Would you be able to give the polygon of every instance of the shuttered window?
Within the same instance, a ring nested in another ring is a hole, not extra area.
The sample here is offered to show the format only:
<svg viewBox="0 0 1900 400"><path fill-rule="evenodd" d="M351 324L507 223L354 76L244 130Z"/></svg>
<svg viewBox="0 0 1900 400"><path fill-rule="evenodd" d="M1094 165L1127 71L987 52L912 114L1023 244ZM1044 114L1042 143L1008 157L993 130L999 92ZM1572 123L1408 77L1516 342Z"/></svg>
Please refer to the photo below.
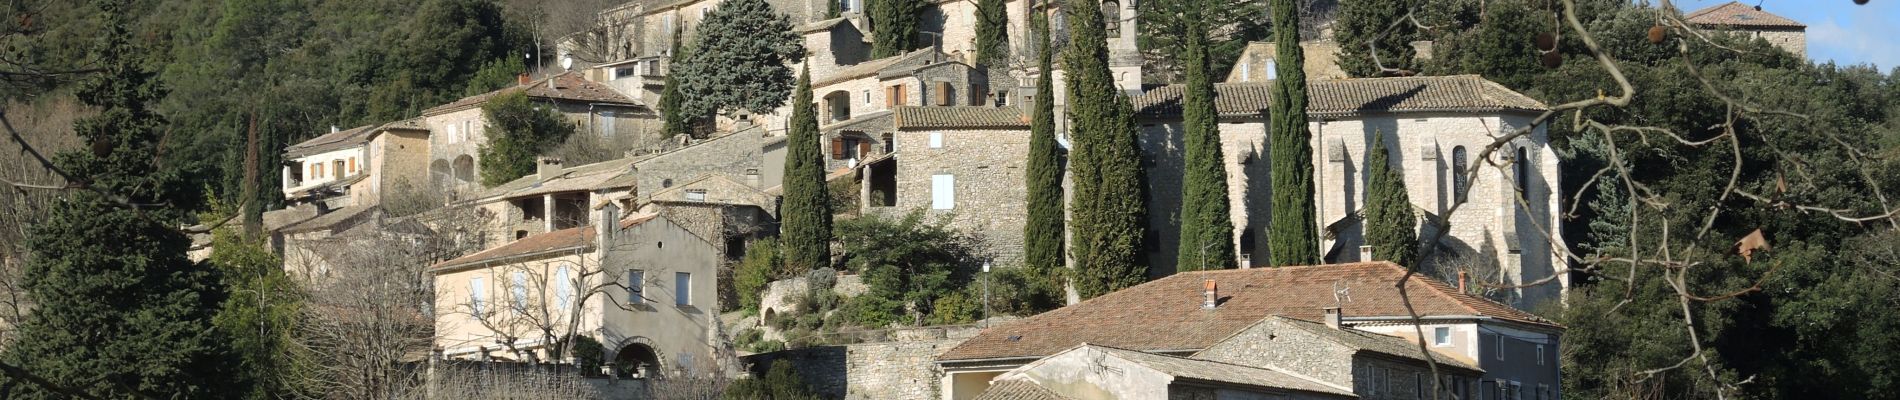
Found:
<svg viewBox="0 0 1900 400"><path fill-rule="evenodd" d="M932 208L942 210L953 209L955 197L954 190L955 180L954 175L946 174L938 174L932 176Z"/></svg>
<svg viewBox="0 0 1900 400"><path fill-rule="evenodd" d="M952 101L951 86L949 82L935 82L933 93L933 104L939 106L950 106Z"/></svg>
<svg viewBox="0 0 1900 400"><path fill-rule="evenodd" d="M482 277L473 277L469 279L470 299L470 305L473 313L479 316L484 312L483 308L485 300L485 288Z"/></svg>
<svg viewBox="0 0 1900 400"><path fill-rule="evenodd" d="M355 173L358 171L357 160L354 156L348 159L349 171L351 173Z"/></svg>
<svg viewBox="0 0 1900 400"><path fill-rule="evenodd" d="M834 137L830 141L830 143L832 158L841 160L846 158L846 153L845 155L846 147L843 139Z"/></svg>

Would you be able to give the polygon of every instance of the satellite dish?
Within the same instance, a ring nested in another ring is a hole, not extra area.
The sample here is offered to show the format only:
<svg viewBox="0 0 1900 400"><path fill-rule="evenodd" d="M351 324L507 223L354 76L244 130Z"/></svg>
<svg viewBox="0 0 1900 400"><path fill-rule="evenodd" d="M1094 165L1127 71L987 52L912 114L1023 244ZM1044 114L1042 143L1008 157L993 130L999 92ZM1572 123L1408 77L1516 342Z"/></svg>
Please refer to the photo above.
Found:
<svg viewBox="0 0 1900 400"><path fill-rule="evenodd" d="M560 62L560 64L564 71L570 70L573 64L573 60L571 56L563 56Z"/></svg>

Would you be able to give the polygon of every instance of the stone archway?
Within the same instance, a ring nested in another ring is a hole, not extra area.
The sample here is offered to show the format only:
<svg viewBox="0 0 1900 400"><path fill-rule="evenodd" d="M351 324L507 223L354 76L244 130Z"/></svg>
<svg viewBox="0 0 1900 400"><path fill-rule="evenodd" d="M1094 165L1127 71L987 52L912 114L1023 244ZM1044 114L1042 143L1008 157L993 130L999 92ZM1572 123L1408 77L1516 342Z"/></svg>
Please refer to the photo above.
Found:
<svg viewBox="0 0 1900 400"><path fill-rule="evenodd" d="M628 340L615 351L612 363L615 372L615 376L625 378L651 378L660 375L663 370L660 362L661 356L658 350L646 338L633 338Z"/></svg>
<svg viewBox="0 0 1900 400"><path fill-rule="evenodd" d="M430 180L432 187L439 190L452 187L451 183L454 178L454 172L448 160L438 159L431 162L430 171Z"/></svg>
<svg viewBox="0 0 1900 400"><path fill-rule="evenodd" d="M458 185L465 185L476 182L475 177L475 164L472 156L464 154L457 157L453 163L453 175Z"/></svg>

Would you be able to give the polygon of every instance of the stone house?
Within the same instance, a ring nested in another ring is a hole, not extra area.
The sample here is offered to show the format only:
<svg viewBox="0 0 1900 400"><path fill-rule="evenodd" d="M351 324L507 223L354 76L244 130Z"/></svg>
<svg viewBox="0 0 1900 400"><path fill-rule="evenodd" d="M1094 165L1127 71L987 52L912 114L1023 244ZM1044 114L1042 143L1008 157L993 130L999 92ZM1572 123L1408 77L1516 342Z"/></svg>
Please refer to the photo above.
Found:
<svg viewBox="0 0 1900 400"><path fill-rule="evenodd" d="M369 125L346 130L332 129L330 133L286 147L284 151L282 173L282 192L290 205L311 204L326 210L359 205L378 205L385 194L401 190L427 188L426 167L430 153L429 143L430 133L418 120L412 119L377 125Z"/></svg>
<svg viewBox="0 0 1900 400"><path fill-rule="evenodd" d="M614 373L632 377L700 376L729 373L735 367L722 358L719 328L714 319L719 306L715 288L716 258L712 244L657 214L618 215L618 206L605 204L595 223L536 235L431 266L438 300L434 307L437 335L434 343L439 357L450 359L494 360L522 362L573 361L564 355L551 353L551 344L570 333L594 338L608 350L607 359L634 367Z"/></svg>
<svg viewBox="0 0 1900 400"><path fill-rule="evenodd" d="M1294 372L1363 397L1378 397L1371 392L1407 394L1406 384L1418 365L1418 331L1424 331L1441 373L1464 378L1469 392L1548 388L1554 396L1560 377L1556 356L1563 327L1540 317L1465 292L1442 281L1408 273L1405 268L1385 261L1334 265L1182 272L1039 315L994 325L936 358L943 373L940 386L942 399L971 399L1020 367L1085 344L1184 358L1208 359L1232 364L1263 363L1254 367ZM1406 295L1422 324L1416 324L1396 285L1405 278ZM1293 348L1314 356L1258 353ZM1285 344L1259 343L1263 333L1271 340L1313 339ZM1335 325L1353 332L1327 332Z"/></svg>
<svg viewBox="0 0 1900 400"><path fill-rule="evenodd" d="M469 97L424 110L422 116L423 123L434 135L430 136L431 160L428 167L432 182L438 187L455 189L463 193L479 190L479 147L487 142L486 130L488 122L482 108L489 99L502 94L523 92L538 104L550 106L576 125L576 134L597 135L613 146L629 149L639 148L663 141L657 114L644 104L629 98L609 86L583 79L582 74L567 72L536 81L529 81L524 77L519 85Z"/></svg>
<svg viewBox="0 0 1900 400"><path fill-rule="evenodd" d="M1791 19L1763 11L1760 6L1751 6L1734 1L1684 14L1684 21L1699 28L1751 38L1759 38L1798 57L1806 58L1805 25Z"/></svg>
<svg viewBox="0 0 1900 400"><path fill-rule="evenodd" d="M536 173L480 192L462 204L474 206L493 219L486 229L487 243L503 244L541 234L585 225L599 217L593 207L606 202L618 202L627 208L629 193L635 185L634 158L626 158L567 168L560 159L542 157Z"/></svg>
<svg viewBox="0 0 1900 400"><path fill-rule="evenodd" d="M897 217L915 211L922 211L928 220L948 219L948 226L977 237L982 245L981 252L997 261L999 265L1013 265L1021 256L1022 229L1027 217L1023 186L1029 138L1027 120L1017 107L951 106L897 107L892 115L897 131L891 156L868 161L859 167L861 186L860 207L868 213Z"/></svg>
<svg viewBox="0 0 1900 400"><path fill-rule="evenodd" d="M1519 308L1559 299L1569 282L1558 247L1562 245L1557 156L1542 125L1506 143L1487 160L1472 159L1488 145L1527 124L1546 108L1542 103L1475 75L1384 78L1314 81L1309 88L1309 114L1318 224L1325 236L1321 244L1328 263L1362 261L1363 228L1358 221L1366 185L1366 152L1374 135L1384 135L1398 170L1402 171L1411 201L1424 218L1435 218L1463 202L1450 219L1451 232L1437 245L1448 258L1426 261L1432 265L1469 270L1473 279L1512 284L1552 280L1555 284L1534 286L1499 294ZM1230 261L1245 266L1261 266L1265 259L1253 255L1265 250L1270 194L1266 112L1271 84L1259 83L1216 84L1216 103L1238 259ZM1197 270L1200 266L1174 266L1179 251L1193 251L1192 246L1178 243L1182 152L1180 113L1180 85L1157 88L1134 99L1148 177L1153 239L1148 243L1152 274ZM1474 165L1501 165L1480 169L1474 180L1460 173Z"/></svg>

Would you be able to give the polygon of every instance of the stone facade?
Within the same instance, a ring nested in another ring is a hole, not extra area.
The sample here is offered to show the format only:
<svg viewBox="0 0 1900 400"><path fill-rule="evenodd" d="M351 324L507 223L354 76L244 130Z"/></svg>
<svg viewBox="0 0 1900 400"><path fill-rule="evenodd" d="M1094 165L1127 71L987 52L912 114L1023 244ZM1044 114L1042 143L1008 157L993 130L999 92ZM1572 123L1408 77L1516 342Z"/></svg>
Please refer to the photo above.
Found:
<svg viewBox="0 0 1900 400"><path fill-rule="evenodd" d="M735 177L760 176L759 181L763 184L765 166L762 157L762 129L749 129L709 139L672 151L648 157L634 163L635 174L638 182L634 192L642 199L667 188L712 174L722 174Z"/></svg>
<svg viewBox="0 0 1900 400"><path fill-rule="evenodd" d="M1021 129L951 129L947 130L906 130L896 135L895 203L885 207L866 207L870 212L890 216L900 216L919 209L927 219L949 218L948 226L976 236L981 243L980 254L995 259L997 265L1015 265L1021 258L1022 232L1027 216L1023 187L1029 139L1028 131ZM937 208L933 198L942 194L933 193L937 176L948 176L953 188L948 208ZM930 146L934 140L940 147Z"/></svg>
<svg viewBox="0 0 1900 400"><path fill-rule="evenodd" d="M1428 379L1432 372L1422 361L1401 359L1393 356L1361 351L1306 330L1288 326L1291 322L1270 318L1196 354L1194 358L1251 366L1273 366L1289 372L1341 387L1349 387L1363 399L1388 399L1392 400L1430 398L1431 383ZM1480 377L1472 371L1441 366L1440 373L1454 378L1448 380L1451 392L1467 399L1470 391L1459 392L1459 387L1471 387ZM1469 363L1468 357L1459 360Z"/></svg>
<svg viewBox="0 0 1900 400"><path fill-rule="evenodd" d="M1229 120L1220 122L1220 136L1224 160L1222 164L1226 172L1236 260L1213 260L1205 264L1213 268L1222 268L1226 265L1263 266L1265 244L1271 184L1268 180L1270 164L1266 158L1266 123L1262 120ZM1183 182L1184 146L1180 123L1142 123L1140 141L1143 150L1149 190L1149 226L1153 230L1149 252L1150 274L1156 276L1164 276L1175 272L1205 269L1197 265L1176 266L1178 251L1196 251L1179 243L1180 220L1179 215L1182 205L1181 186Z"/></svg>

